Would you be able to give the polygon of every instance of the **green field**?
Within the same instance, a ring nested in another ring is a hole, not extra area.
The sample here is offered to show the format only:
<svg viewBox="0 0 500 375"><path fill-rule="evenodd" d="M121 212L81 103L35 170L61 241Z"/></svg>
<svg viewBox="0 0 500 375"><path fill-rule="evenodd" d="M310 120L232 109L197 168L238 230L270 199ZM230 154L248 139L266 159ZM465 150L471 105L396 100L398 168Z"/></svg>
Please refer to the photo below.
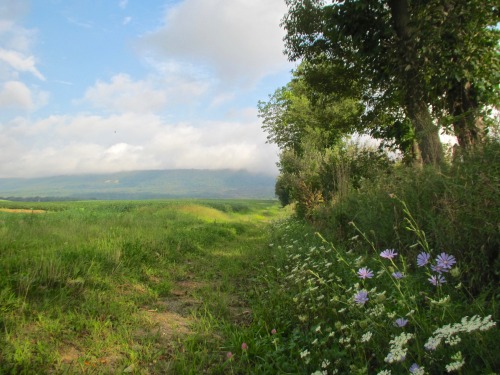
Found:
<svg viewBox="0 0 500 375"><path fill-rule="evenodd" d="M277 201L231 200L112 201L23 203L0 201L0 374L322 374L435 374L449 372L468 374L497 374L500 364L498 355L498 285L489 283L476 293L466 285L470 265L453 256L454 249L430 246L426 234L405 203L395 198L393 204L401 207L407 233L415 245L390 248L376 244L371 238L375 233L361 231L355 222L350 224L358 234L344 241L330 231L321 231L291 214L292 209L281 209ZM432 273L445 257L451 266L440 274Z"/></svg>
<svg viewBox="0 0 500 375"><path fill-rule="evenodd" d="M227 368L228 337L249 324L252 319L252 313L247 303L249 281L268 251L268 222L282 214L277 201L180 200L176 201L120 201L28 203L0 201L0 373L133 373L142 374L226 372Z"/></svg>

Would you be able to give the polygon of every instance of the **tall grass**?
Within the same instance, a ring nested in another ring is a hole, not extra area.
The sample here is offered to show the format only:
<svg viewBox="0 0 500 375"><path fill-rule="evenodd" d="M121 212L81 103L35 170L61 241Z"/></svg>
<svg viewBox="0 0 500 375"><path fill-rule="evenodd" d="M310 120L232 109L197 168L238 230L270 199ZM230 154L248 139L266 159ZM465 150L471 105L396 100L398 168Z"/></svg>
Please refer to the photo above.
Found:
<svg viewBox="0 0 500 375"><path fill-rule="evenodd" d="M248 248L260 248L267 233L261 229L277 211L277 202L237 201L170 201L124 202L104 202L24 203L2 202L2 208L27 209L28 212L0 212L0 373L116 373L125 372L162 374L176 368L182 373L196 373L220 361L220 342L196 364L186 362L184 353L190 344L183 334L210 321L205 315L221 321L232 319L231 303L240 292L234 280L240 277L253 253ZM214 331L192 335L220 341ZM33 208L46 210L37 214L28 211ZM179 285L187 285L180 296ZM226 208L224 212L217 210L213 206Z"/></svg>

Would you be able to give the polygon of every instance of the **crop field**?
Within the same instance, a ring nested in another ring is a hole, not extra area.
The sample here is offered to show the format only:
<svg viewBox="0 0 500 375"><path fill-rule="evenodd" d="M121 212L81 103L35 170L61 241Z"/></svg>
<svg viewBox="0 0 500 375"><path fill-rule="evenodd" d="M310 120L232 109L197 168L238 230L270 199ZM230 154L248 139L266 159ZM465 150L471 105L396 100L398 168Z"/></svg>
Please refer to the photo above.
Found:
<svg viewBox="0 0 500 375"><path fill-rule="evenodd" d="M174 201L105 201L28 203L0 201L0 373L85 373L89 374L116 373L156 374L175 373L224 372L227 349L227 332L236 332L250 323L251 312L247 302L248 283L267 251L268 222L282 214L277 201L178 200Z"/></svg>

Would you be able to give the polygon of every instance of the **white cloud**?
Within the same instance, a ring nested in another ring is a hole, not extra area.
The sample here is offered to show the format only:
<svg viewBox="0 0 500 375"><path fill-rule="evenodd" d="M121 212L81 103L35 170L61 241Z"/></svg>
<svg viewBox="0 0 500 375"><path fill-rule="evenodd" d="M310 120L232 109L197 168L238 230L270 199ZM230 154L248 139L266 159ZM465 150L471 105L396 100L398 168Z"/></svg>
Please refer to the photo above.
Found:
<svg viewBox="0 0 500 375"><path fill-rule="evenodd" d="M128 4L128 0L120 0L119 3L119 7L123 9L125 9L126 8Z"/></svg>
<svg viewBox="0 0 500 375"><path fill-rule="evenodd" d="M291 67L282 53L284 32L278 25L287 8L283 0L185 0L169 8L166 13L164 25L158 30L144 37L141 42L143 50L155 53L161 58L204 66L209 70L214 72L223 83L253 85L265 76Z"/></svg>
<svg viewBox="0 0 500 375"><path fill-rule="evenodd" d="M84 99L96 107L121 112L129 111L134 112L152 112L157 111L164 107L167 101L167 97L164 91L158 90L152 87L150 83L143 81L133 81L127 74L119 74L112 77L110 83L98 81L94 86L88 89L85 94Z"/></svg>
<svg viewBox="0 0 500 375"><path fill-rule="evenodd" d="M0 164L0 177L27 177L53 175L120 171L125 170L190 168L213 169L223 168L244 169L255 172L276 173L277 150L274 146L265 144L265 136L256 120L238 122L206 121L195 125L190 123L167 124L160 117L150 114L140 114L129 113L107 117L82 115L76 116L52 116L33 122L27 119L18 118L0 126L0 147L0 159L6 161Z"/></svg>
<svg viewBox="0 0 500 375"><path fill-rule="evenodd" d="M87 89L83 99L97 108L104 109L108 111L122 113L128 112L147 113L161 112L166 108L182 103L191 103L206 92L209 86L209 82L172 70L173 71L164 71L162 76L157 75L141 80L134 81L131 77L126 74L121 73L112 77L109 83L99 81L93 86Z"/></svg>
<svg viewBox="0 0 500 375"><path fill-rule="evenodd" d="M4 62L17 72L28 72L32 74L39 79L43 81L46 79L35 66L35 60L33 56L25 56L18 52L11 50L7 50L0 47L0 62Z"/></svg>
<svg viewBox="0 0 500 375"><path fill-rule="evenodd" d="M48 94L45 92L35 92L35 95L24 83L17 81L7 81L0 85L0 109L16 109L20 110L31 111L41 106L45 105L48 99Z"/></svg>
<svg viewBox="0 0 500 375"><path fill-rule="evenodd" d="M27 86L20 82L14 81L10 81L4 83L0 89L0 108L11 108L27 110L31 110L34 106L31 94L31 92Z"/></svg>

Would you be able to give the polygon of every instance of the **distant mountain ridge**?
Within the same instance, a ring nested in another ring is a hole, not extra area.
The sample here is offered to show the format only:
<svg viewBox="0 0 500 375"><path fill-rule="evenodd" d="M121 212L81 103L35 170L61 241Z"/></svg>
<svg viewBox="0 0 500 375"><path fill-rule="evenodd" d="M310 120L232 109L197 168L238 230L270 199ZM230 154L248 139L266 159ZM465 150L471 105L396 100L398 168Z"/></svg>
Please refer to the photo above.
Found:
<svg viewBox="0 0 500 375"><path fill-rule="evenodd" d="M38 198L91 199L143 199L166 198L249 198L270 199L274 198L275 177L259 173L252 173L242 170L215 170L182 169L178 170L147 170L98 174L66 175L49 177L29 178L0 178L0 198Z"/></svg>

